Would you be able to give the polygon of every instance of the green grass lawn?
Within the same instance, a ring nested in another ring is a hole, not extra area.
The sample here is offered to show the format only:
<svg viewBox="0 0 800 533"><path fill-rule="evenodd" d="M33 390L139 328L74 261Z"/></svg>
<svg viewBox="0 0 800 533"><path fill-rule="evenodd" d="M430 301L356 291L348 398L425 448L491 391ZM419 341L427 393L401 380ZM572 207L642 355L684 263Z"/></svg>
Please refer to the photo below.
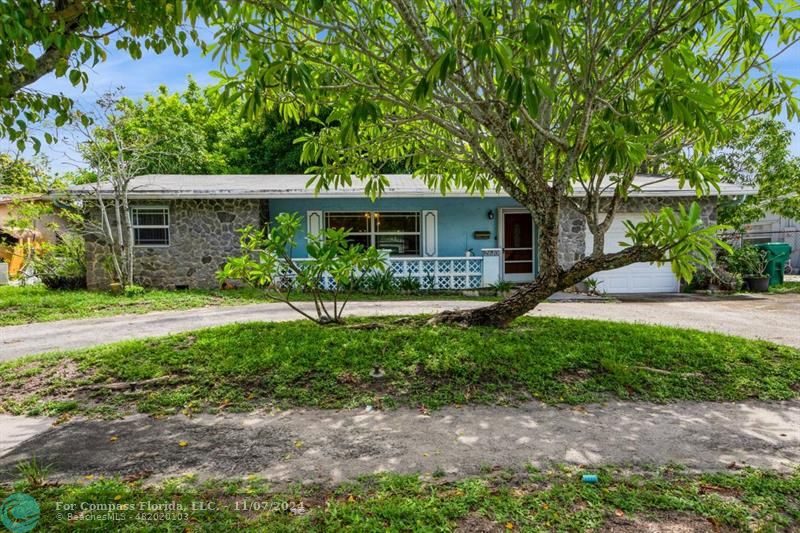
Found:
<svg viewBox="0 0 800 533"><path fill-rule="evenodd" d="M260 292L248 289L226 290L186 290L182 291L150 290L135 296L116 295L108 292L81 290L50 290L41 285L22 287L0 286L0 326L59 320L105 316L130 313L144 313L154 311L187 309L198 307L262 302L266 300Z"/></svg>
<svg viewBox="0 0 800 533"><path fill-rule="evenodd" d="M108 292L81 290L51 290L39 285L24 287L0 286L0 326L106 316L130 313L145 313L154 311L179 310L209 306L234 305L253 303L274 303L264 296L262 292L254 289L216 290L148 290L141 294L133 296L117 295ZM466 299L491 301L498 298L489 296L475 297L465 297L461 293L426 292L415 294L354 294L351 299L355 301L386 300ZM297 294L293 299L297 301L311 300L311 295Z"/></svg>
<svg viewBox="0 0 800 533"><path fill-rule="evenodd" d="M140 482L115 479L94 479L83 483L48 485L36 488L24 482L0 490L0 500L13 490L33 496L42 510L38 531L94 530L99 531L249 531L293 532L324 531L379 532L388 531L656 531L654 526L673 527L668 531L796 531L800 524L800 471L788 476L753 470L691 476L678 469L664 469L631 475L611 468L599 469L599 484L587 484L580 482L581 471L562 466L546 471L531 469L524 473L499 470L460 480L446 480L431 476L379 475L334 487L296 486L277 491L258 478L226 482L215 480L201 482L188 477L170 480L160 485L145 486ZM98 519L105 511L79 511L83 507L116 504L115 521ZM169 504L178 510L156 511L139 510L147 501L150 506Z"/></svg>
<svg viewBox="0 0 800 533"><path fill-rule="evenodd" d="M796 294L800 293L800 282L785 282L782 284L776 285L769 288L769 293L782 294Z"/></svg>
<svg viewBox="0 0 800 533"><path fill-rule="evenodd" d="M512 404L532 398L554 403L598 402L611 397L662 402L682 399L699 400L789 399L800 395L800 351L766 342L689 330L601 321L524 317L505 329L425 326L423 317L412 323L381 319L376 330L364 328L365 320L354 320L346 326L321 327L307 321L231 325L160 338L129 341L80 351L31 357L0 364L0 411L16 414L45 414L78 413L111 416L133 412L158 413L253 409L263 407L307 406L321 408L419 406L434 408L451 404L486 403ZM376 364L385 375L380 380L370 376Z"/></svg>

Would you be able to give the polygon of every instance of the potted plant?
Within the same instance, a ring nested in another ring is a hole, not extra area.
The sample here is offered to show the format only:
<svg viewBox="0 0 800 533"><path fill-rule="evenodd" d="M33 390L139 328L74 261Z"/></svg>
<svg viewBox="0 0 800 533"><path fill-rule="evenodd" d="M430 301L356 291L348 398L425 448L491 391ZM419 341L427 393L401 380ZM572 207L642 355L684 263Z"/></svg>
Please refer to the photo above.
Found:
<svg viewBox="0 0 800 533"><path fill-rule="evenodd" d="M765 251L758 248L752 245L743 245L726 258L726 263L730 272L737 272L741 274L750 291L755 292L766 292L769 287L769 277L766 273L768 263Z"/></svg>
<svg viewBox="0 0 800 533"><path fill-rule="evenodd" d="M768 292L770 277L766 273L768 262L764 251L754 248L756 252L752 261L752 266L749 274L744 277L750 290L754 292Z"/></svg>

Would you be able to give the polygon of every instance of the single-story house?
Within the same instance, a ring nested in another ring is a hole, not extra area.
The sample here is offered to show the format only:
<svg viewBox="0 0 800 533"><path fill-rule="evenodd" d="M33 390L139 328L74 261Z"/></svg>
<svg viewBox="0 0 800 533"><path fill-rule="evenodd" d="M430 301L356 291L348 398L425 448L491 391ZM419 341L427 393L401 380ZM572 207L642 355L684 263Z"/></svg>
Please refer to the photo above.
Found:
<svg viewBox="0 0 800 533"><path fill-rule="evenodd" d="M398 277L417 277L423 288L464 289L484 287L502 280L520 282L532 279L538 271L537 228L529 212L503 192L488 191L482 198L457 189L444 196L427 188L423 182L408 175L391 175L383 196L373 202L364 195L363 183L355 179L350 187L315 192L306 186L309 175L144 175L132 181L129 195L135 240L135 279L144 286L172 288L217 287L216 273L228 256L239 255L239 227L267 224L281 212L298 212L306 221L297 238L296 258L305 257L305 236L328 227L349 227L352 240L389 251L391 271ZM624 237L623 219L641 219L644 211L696 201L695 190L680 188L677 180L651 176L638 176L635 183L642 189L632 191L606 236L607 250L613 251ZM668 267L642 263L595 275L608 293L670 292L679 291L679 282ZM581 215L565 209L562 216L560 262L566 266L584 256L591 247L591 236ZM103 288L109 281L100 245L87 241L88 287ZM716 196L701 198L704 219L711 224L716 220ZM744 195L751 191L735 185L723 184L718 195ZM77 186L72 192L89 194L90 186ZM111 190L102 190L109 197Z"/></svg>

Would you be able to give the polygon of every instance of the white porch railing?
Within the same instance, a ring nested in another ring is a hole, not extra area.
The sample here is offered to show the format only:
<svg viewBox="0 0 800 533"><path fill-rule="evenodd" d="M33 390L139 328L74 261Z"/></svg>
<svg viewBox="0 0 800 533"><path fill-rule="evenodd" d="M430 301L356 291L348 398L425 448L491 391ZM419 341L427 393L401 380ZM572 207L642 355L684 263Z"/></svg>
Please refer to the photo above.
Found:
<svg viewBox="0 0 800 533"><path fill-rule="evenodd" d="M441 257L407 258L393 257L389 259L389 269L395 278L413 278L418 280L421 288L427 290L431 289L450 290L475 289L482 287L482 277L483 257L476 257Z"/></svg>
<svg viewBox="0 0 800 533"><path fill-rule="evenodd" d="M392 257L387 260L387 269L395 279L412 278L417 280L422 290L458 290L477 289L497 280L491 280L487 283L484 273L484 257L478 256L470 257ZM322 289L331 290L335 288L335 282L332 277L325 275L322 279ZM294 278L294 274L287 271L283 278L288 282ZM307 259L297 258L296 262L301 263Z"/></svg>

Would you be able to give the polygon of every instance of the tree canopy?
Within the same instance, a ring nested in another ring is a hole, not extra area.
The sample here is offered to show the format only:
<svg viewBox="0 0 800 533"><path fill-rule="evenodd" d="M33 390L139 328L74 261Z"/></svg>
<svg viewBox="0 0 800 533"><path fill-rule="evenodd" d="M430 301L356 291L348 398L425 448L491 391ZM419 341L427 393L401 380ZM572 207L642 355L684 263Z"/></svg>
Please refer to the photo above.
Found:
<svg viewBox="0 0 800 533"><path fill-rule="evenodd" d="M170 92L163 86L139 99L122 97L113 102L113 111L120 123L117 133L129 139L149 140L149 144L158 144L159 150L171 155L166 158L154 158L144 163L141 173L194 174L257 174L304 173L306 166L301 161L302 145L294 142L300 136L312 134L320 129L319 121L308 119L286 122L274 111L243 118L241 102L234 101L220 107L216 105L216 98L190 79L187 89L181 92ZM114 149L113 142L102 145L94 145L93 150L103 146L111 153Z"/></svg>
<svg viewBox="0 0 800 533"><path fill-rule="evenodd" d="M416 175L444 193L457 186L478 193L499 187L531 211L540 231L540 275L503 302L482 310L453 315L451 319L499 325L536 305L542 298L595 272L639 261L670 261L678 274L691 277L693 249L704 248L709 235L696 226L686 227L694 211L653 214L647 223L629 229L630 247L613 254L604 253L604 234L633 187L633 177L642 166L657 166L701 194L714 189L721 169L709 158L713 149L731 140L744 120L760 114L797 116L798 104L791 94L798 83L774 73L772 59L796 43L800 30L796 2L764 4L747 0L647 1L522 1L456 0L451 2L299 0L291 3L247 1L229 4L228 22L218 28L216 53L222 65L220 87L223 100L245 99L245 111L276 110L287 120L329 109L318 132L304 137L304 160L316 164L318 188L349 183L353 174L367 179L366 194L378 196L387 182L381 174L387 160L411 161ZM592 254L572 265L558 264L559 217L562 209L574 209L583 215L595 242Z"/></svg>
<svg viewBox="0 0 800 533"><path fill-rule="evenodd" d="M49 73L66 78L74 86L81 86L85 89L89 79L89 69L106 59L108 45L127 52L135 59L140 58L144 49L160 53L168 49L180 56L188 52L187 43L201 43L195 24L199 20L211 19L219 14L222 3L217 0L109 0L96 1L74 0L3 0L0 18L0 135L18 141L19 149L24 148L30 123L37 122L52 112L58 126L69 121L72 101L63 95L47 94L31 89L31 85ZM42 142L34 136L31 141L37 149ZM44 133L45 140L53 141L51 133Z"/></svg>
<svg viewBox="0 0 800 533"><path fill-rule="evenodd" d="M715 157L717 162L724 171L725 180L759 188L757 194L747 197L744 201L729 202L721 208L720 218L722 222L740 228L761 218L768 212L795 219L800 219L800 157L791 153L792 132L782 122L772 119L760 118L746 122L740 133L719 149Z"/></svg>
<svg viewBox="0 0 800 533"><path fill-rule="evenodd" d="M15 157L8 154L0 154L0 194L18 194L41 193L47 192L57 181L52 175L47 160L41 157L31 160Z"/></svg>

